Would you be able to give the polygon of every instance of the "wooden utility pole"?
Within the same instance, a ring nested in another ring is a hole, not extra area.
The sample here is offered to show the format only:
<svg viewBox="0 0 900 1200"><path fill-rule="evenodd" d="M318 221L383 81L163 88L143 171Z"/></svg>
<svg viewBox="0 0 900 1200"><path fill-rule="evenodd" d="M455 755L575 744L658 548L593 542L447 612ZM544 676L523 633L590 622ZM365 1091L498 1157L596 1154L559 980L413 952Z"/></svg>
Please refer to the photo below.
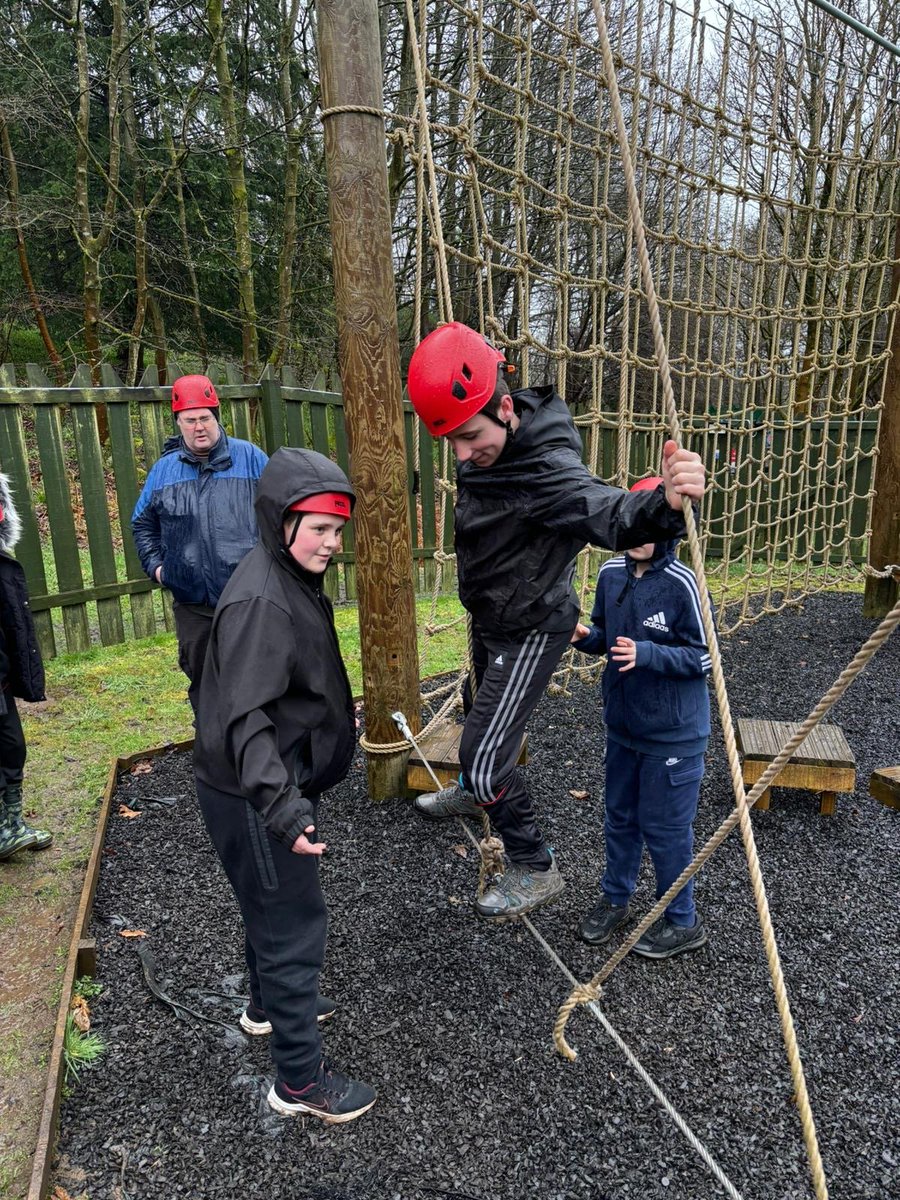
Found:
<svg viewBox="0 0 900 1200"><path fill-rule="evenodd" d="M900 564L900 314L895 310L892 325L890 349L883 399L874 489L876 493L872 513L872 534L869 553L869 565L879 571L892 564ZM885 617L897 601L900 587L896 578L870 578L866 579L863 616L878 618ZM900 301L900 217L896 226L892 284L892 296L896 306Z"/></svg>
<svg viewBox="0 0 900 1200"><path fill-rule="evenodd" d="M392 260L391 223L383 117L383 84L377 0L317 0L319 62L322 88L340 369L349 442L351 477L358 494L354 523L367 741L376 745L401 740L390 713L403 710L414 732L419 728L420 709L415 604L400 371L400 356ZM371 796L378 800L404 793L407 754L369 754L368 774ZM347 107L350 111L329 114L329 110Z"/></svg>

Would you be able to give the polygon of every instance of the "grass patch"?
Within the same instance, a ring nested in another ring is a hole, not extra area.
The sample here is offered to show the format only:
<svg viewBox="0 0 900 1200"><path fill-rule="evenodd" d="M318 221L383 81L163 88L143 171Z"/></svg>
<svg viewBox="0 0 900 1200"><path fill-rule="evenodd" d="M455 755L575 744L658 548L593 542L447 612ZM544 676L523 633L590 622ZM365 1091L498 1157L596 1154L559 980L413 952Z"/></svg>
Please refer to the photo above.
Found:
<svg viewBox="0 0 900 1200"><path fill-rule="evenodd" d="M81 1072L96 1065L105 1053L106 1047L104 1039L98 1034L89 1032L90 1020L88 1000L96 997L103 991L102 986L88 976L82 976L75 981L70 1010L67 1017L63 1043L63 1058L65 1066L64 1088L70 1089L79 1081Z"/></svg>
<svg viewBox="0 0 900 1200"><path fill-rule="evenodd" d="M12 1188L20 1183L25 1176L31 1157L30 1153L24 1148L20 1148L0 1152L0 1196L12 1196Z"/></svg>
<svg viewBox="0 0 900 1200"><path fill-rule="evenodd" d="M88 1032L84 1033L76 1026L72 1012L67 1017L63 1046L63 1057L65 1065L65 1086L70 1088L79 1081L82 1071L97 1065L106 1050L105 1042L100 1035Z"/></svg>
<svg viewBox="0 0 900 1200"><path fill-rule="evenodd" d="M10 1028L8 1022L8 1012L4 1009L6 1015L4 1035L0 1047L0 1074L9 1075L21 1062L26 1061L27 1049L25 1035L15 1028Z"/></svg>

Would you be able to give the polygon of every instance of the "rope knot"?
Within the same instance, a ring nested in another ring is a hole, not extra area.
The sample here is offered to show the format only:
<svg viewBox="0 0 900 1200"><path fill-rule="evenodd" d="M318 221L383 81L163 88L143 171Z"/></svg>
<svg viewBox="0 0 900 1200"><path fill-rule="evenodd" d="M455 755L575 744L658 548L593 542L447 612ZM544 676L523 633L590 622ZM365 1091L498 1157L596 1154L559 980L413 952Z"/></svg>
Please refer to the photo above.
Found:
<svg viewBox="0 0 900 1200"><path fill-rule="evenodd" d="M595 1002L599 1000L603 989L599 986L594 986L590 983L584 983L576 986L571 993L572 1000L579 1004L586 1004Z"/></svg>
<svg viewBox="0 0 900 1200"><path fill-rule="evenodd" d="M483 877L488 877L502 874L504 870L504 860L503 855L504 849L502 840L496 836L487 834L479 841L479 850L481 857Z"/></svg>

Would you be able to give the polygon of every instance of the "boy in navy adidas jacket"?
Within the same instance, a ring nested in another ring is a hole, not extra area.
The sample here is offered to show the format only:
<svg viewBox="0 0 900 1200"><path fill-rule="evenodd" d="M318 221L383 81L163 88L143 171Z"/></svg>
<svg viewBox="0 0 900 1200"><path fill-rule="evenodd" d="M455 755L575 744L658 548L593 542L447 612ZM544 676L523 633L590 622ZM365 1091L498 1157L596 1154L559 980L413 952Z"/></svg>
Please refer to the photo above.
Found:
<svg viewBox="0 0 900 1200"><path fill-rule="evenodd" d="M699 591L694 574L675 558L676 541L639 546L605 562L600 568L590 629L579 623L572 639L577 650L609 657L602 679L604 718L607 731L605 810L606 863L600 901L581 923L580 936L591 945L603 944L628 917L630 898L636 885L643 849L646 845L656 872L656 896L661 897L693 858L693 831L710 727L710 709L707 682L711 662L702 623ZM636 943L634 953L659 960L702 946L707 934L695 910L691 879L670 904L663 915ZM656 489L662 479L641 480L631 491Z"/></svg>

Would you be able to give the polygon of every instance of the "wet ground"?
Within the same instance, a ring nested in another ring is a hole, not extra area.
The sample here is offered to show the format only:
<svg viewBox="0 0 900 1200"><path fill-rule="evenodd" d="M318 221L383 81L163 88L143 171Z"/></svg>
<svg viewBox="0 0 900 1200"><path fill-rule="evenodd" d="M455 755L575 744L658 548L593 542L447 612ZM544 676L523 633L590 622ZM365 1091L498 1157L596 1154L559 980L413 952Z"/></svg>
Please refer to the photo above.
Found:
<svg viewBox="0 0 900 1200"><path fill-rule="evenodd" d="M73 828L75 817L66 787L53 785L38 790L27 771L23 805L27 821L54 832L53 846L38 852L22 851L0 863L0 1020L4 1032L0 1045L0 1198L24 1197L30 1180L36 1137L46 1085L46 1075L59 998L60 969L69 950L72 919L77 908L87 854L85 830ZM41 720L53 718L51 702L30 705L20 702L22 716L37 733L30 738L30 746L38 739Z"/></svg>
<svg viewBox="0 0 900 1200"><path fill-rule="evenodd" d="M480 922L472 910L478 866L457 823L423 824L404 800L376 806L367 799L362 758L323 806L324 883L332 921L323 989L341 1005L324 1038L331 1059L379 1088L377 1107L353 1124L328 1130L311 1121L279 1119L264 1104L272 1073L264 1038L246 1039L235 1026L244 999L241 926L233 898L198 817L188 757L172 755L121 781L116 799L141 815L112 817L94 911L103 994L94 1004L95 1027L109 1044L101 1065L87 1072L62 1109L56 1184L91 1199L264 1196L273 1200L420 1200L437 1195L465 1200L607 1200L716 1197L725 1194L595 1020L579 1011L567 1027L579 1059L568 1065L553 1049L552 1026L568 982L523 927ZM900 816L866 794L871 769L900 762L900 636L895 634L829 717L842 728L857 758L857 790L839 798L835 817L823 817L810 793L775 789L771 810L753 821L832 1200L896 1200L900 1195L897 1093L900 1026ZM740 835L735 832L698 879L696 896L711 937L704 949L663 964L629 957L606 985L602 1009L743 1196L787 1200L813 1195ZM568 885L560 901L536 914L533 923L579 979L588 979L606 957L577 940L577 922L595 898L602 864L602 736L596 688L576 685L572 696L546 697L532 723L528 778ZM871 632L856 596L829 596L756 624L722 645L733 715L801 720ZM733 806L719 734L713 739L696 832L704 841ZM137 946L151 952L165 993L211 1020L177 1016L149 990ZM652 880L646 862L635 907L642 914L651 904Z"/></svg>

